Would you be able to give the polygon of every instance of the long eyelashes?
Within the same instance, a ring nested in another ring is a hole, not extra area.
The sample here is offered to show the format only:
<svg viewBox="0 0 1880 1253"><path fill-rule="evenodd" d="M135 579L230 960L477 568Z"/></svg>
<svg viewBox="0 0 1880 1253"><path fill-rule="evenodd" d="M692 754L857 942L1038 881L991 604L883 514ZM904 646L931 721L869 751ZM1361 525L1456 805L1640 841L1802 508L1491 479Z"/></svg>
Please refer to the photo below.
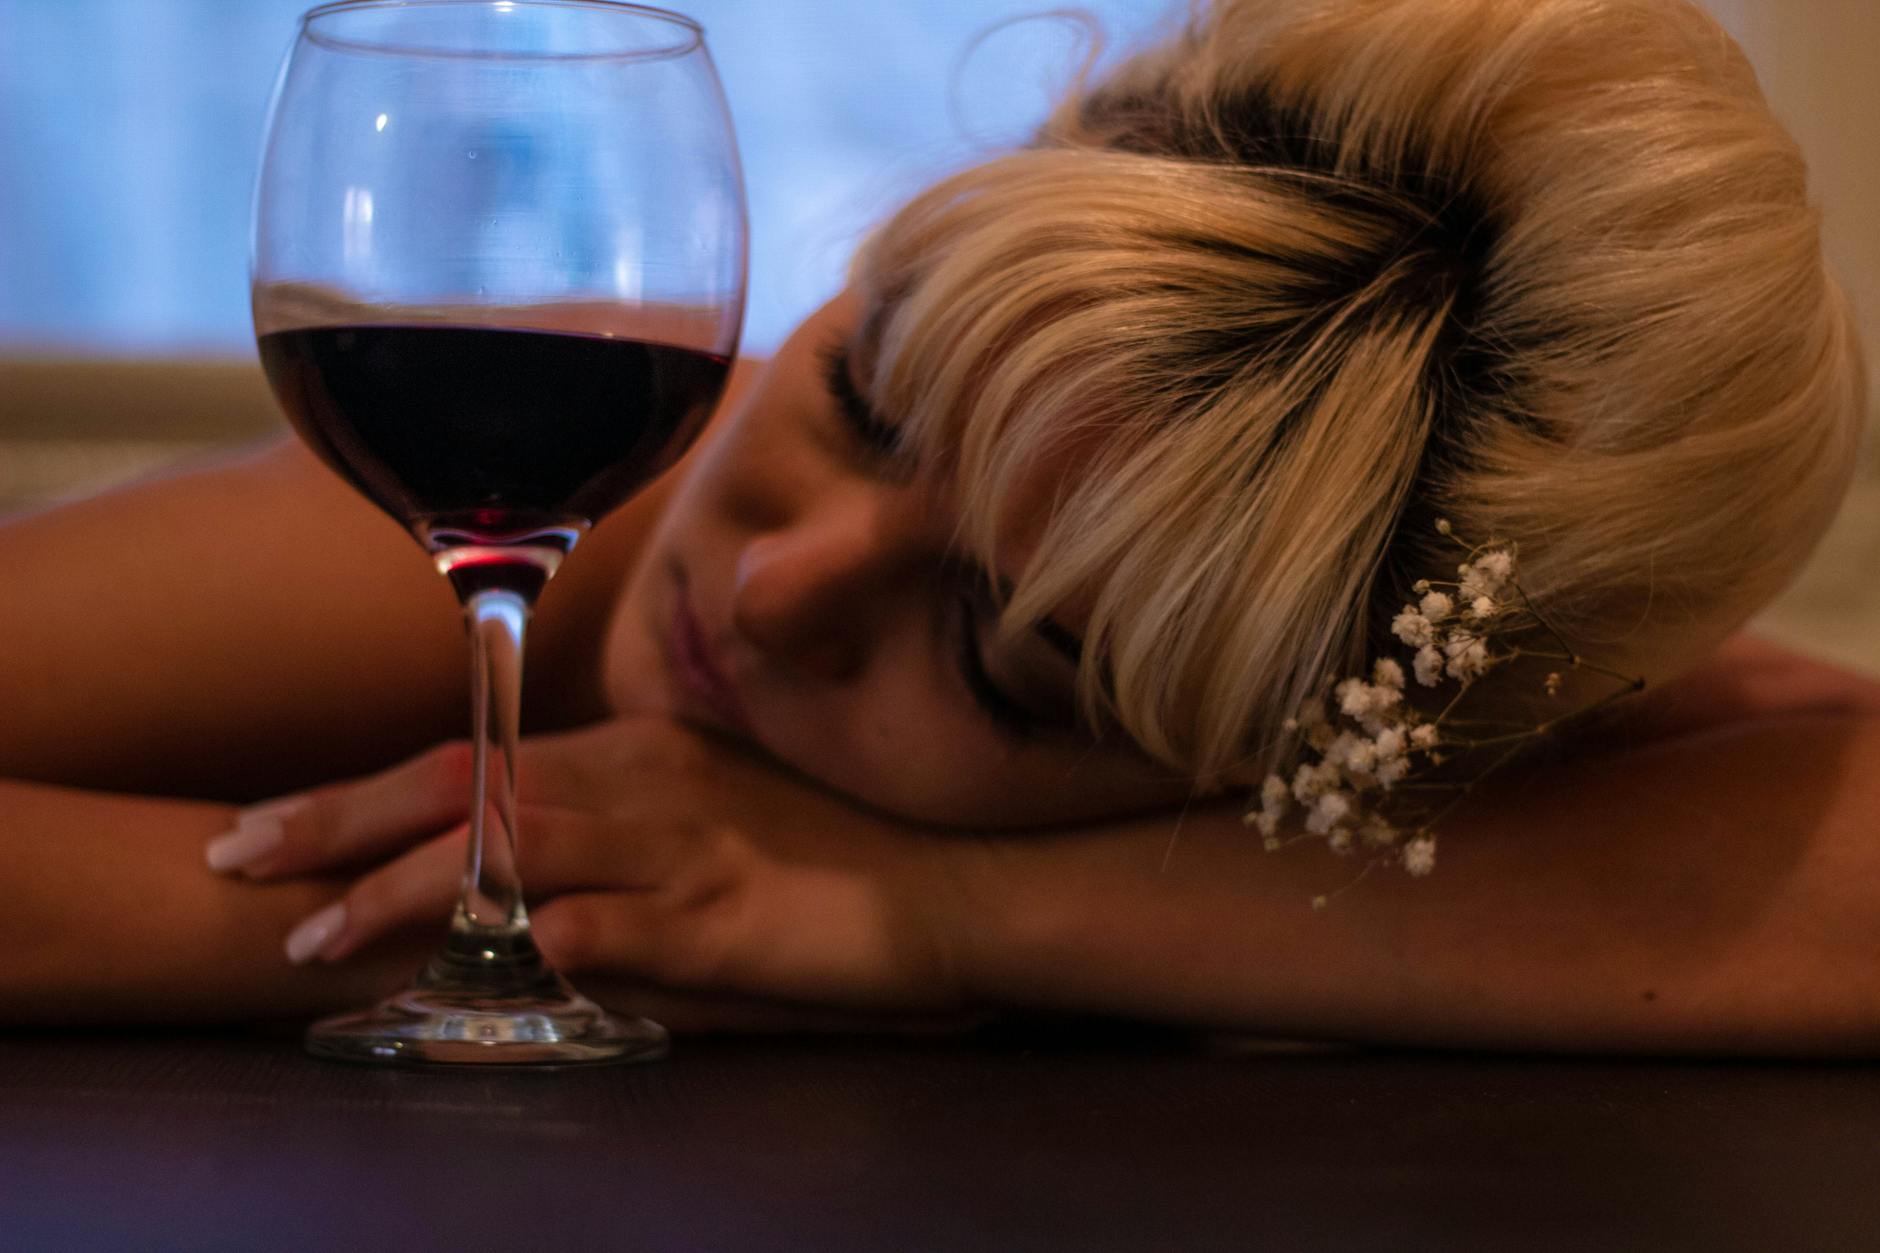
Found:
<svg viewBox="0 0 1880 1253"><path fill-rule="evenodd" d="M1034 718L994 683L989 674L980 650L974 598L968 593L957 597L958 620L957 629L960 671L974 700L989 717L1005 731L1017 738L1027 738L1037 729Z"/></svg>
<svg viewBox="0 0 1880 1253"><path fill-rule="evenodd" d="M865 450L878 457L891 458L901 452L901 433L898 427L878 415L855 388L850 372L850 360L847 346L839 341L822 347L818 356L823 382L846 426Z"/></svg>

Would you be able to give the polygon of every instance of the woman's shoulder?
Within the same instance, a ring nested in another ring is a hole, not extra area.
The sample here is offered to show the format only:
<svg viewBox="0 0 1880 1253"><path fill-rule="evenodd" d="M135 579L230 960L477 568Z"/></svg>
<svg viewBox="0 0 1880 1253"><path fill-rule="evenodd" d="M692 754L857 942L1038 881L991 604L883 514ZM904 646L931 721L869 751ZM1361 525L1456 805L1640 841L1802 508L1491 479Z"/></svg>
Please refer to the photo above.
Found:
<svg viewBox="0 0 1880 1253"><path fill-rule="evenodd" d="M1612 726L1614 746L1631 747L1797 718L1843 718L1858 720L1880 717L1880 680L1814 657L1755 634L1740 633L1727 639L1710 657L1682 675L1641 696Z"/></svg>

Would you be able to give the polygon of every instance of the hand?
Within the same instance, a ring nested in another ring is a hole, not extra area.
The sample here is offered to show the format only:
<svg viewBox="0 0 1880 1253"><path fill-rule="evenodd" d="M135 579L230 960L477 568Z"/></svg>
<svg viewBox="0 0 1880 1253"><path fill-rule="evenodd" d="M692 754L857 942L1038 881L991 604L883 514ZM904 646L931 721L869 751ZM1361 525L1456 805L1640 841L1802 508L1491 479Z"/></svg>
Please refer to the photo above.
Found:
<svg viewBox="0 0 1880 1253"><path fill-rule="evenodd" d="M977 844L968 837L924 831L863 811L727 743L661 718L631 717L570 733L526 741L519 756L518 865L538 943L552 965L610 1008L655 1014L676 1028L955 1028L977 1020L961 984L952 937L964 913L959 882ZM364 867L340 900L306 920L289 939L290 958L341 961L396 931L441 925L455 902L465 860L470 776L469 746L451 743L374 777L327 787L248 811L241 828L210 854L211 865L262 881Z"/></svg>

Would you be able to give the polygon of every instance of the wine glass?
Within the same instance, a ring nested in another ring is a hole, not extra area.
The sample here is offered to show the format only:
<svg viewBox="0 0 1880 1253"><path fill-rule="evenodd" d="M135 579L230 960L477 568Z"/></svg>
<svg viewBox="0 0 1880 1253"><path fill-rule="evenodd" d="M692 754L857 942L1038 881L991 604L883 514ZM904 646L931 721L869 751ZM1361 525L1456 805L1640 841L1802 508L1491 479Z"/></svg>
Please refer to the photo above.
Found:
<svg viewBox="0 0 1880 1253"><path fill-rule="evenodd" d="M741 325L746 269L746 222L741 173L725 100L699 25L685 16L611 0L342 0L305 13L276 86L256 199L251 278L259 354L279 402L302 439L333 469L411 532L459 596L472 646L474 771L467 870L442 949L406 989L371 1008L314 1023L306 1044L315 1055L358 1061L559 1065L663 1056L667 1033L654 1022L610 1016L547 966L533 942L516 869L515 762L524 631L536 596L590 526L671 464L694 438L722 391Z"/></svg>

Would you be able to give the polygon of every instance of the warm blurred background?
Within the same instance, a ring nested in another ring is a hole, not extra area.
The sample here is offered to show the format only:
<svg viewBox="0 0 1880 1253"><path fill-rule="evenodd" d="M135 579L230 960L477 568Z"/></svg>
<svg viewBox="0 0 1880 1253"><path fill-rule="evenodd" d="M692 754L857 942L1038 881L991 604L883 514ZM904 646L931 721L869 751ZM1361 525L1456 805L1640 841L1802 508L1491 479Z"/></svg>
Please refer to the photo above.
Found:
<svg viewBox="0 0 1880 1253"><path fill-rule="evenodd" d="M268 92L305 0L0 0L0 509L86 492L180 457L258 437L279 424L253 356L246 277L249 202ZM1077 60L1078 28L1058 19L998 24L1051 6L1032 0L676 0L706 24L738 127L750 192L753 267L745 349L761 355L839 285L846 255L860 231L903 194L990 146L1022 137ZM1758 65L1771 98L1808 153L1827 222L1831 259L1860 306L1871 358L1880 363L1880 78L1880 3L1875 0L1709 0ZM1880 474L1864 466L1859 486L1814 566L1762 622L1777 637L1880 674ZM1082 0L1113 42L1125 45L1168 22L1181 0Z"/></svg>

